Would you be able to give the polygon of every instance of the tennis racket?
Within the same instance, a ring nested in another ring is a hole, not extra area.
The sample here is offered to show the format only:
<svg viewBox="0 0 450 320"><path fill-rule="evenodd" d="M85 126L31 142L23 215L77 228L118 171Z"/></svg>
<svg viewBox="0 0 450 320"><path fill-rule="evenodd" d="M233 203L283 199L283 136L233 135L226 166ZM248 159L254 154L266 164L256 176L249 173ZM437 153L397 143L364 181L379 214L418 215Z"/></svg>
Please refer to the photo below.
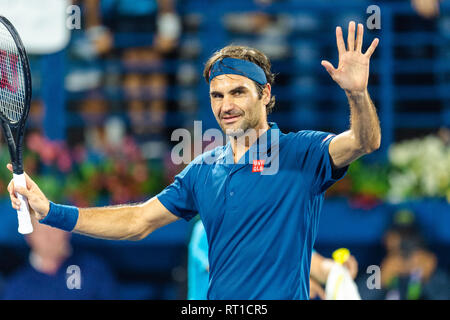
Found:
<svg viewBox="0 0 450 320"><path fill-rule="evenodd" d="M16 30L10 22L4 17L0 15L0 119L4 135L7 142L13 168L13 177L14 185L26 187L26 182L23 169L23 161L22 156L23 142L26 120L29 112L31 96L31 78L29 64L27 55L21 40ZM33 232L27 199L21 195L16 193L16 195L21 203L18 213L18 232L22 234L27 234Z"/></svg>

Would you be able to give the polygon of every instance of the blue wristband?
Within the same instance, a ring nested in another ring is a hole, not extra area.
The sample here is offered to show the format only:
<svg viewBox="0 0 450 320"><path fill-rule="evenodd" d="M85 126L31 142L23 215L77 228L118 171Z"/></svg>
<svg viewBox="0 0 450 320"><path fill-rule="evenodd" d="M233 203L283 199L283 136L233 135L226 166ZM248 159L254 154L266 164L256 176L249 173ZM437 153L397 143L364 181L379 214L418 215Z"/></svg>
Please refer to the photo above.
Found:
<svg viewBox="0 0 450 320"><path fill-rule="evenodd" d="M67 231L72 231L77 223L79 212L78 208L73 206L69 206L56 204L50 201L50 207L49 211L47 215L44 219L40 220L40 223L44 224L61 229Z"/></svg>

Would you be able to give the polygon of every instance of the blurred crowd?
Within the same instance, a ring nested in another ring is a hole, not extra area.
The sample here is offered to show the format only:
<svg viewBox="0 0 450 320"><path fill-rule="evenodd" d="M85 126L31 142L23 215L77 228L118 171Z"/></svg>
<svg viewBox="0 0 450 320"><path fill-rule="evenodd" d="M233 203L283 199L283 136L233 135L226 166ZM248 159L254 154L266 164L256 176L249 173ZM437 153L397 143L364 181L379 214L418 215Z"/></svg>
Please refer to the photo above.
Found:
<svg viewBox="0 0 450 320"><path fill-rule="evenodd" d="M383 238L383 243L385 254L381 262L381 290L369 290L367 286L367 276L361 277L359 285L361 295L363 299L392 300L446 300L450 299L450 274L440 263L435 253L431 250L424 237L419 224L417 222L414 213L408 210L400 210L393 215L393 221L386 231Z"/></svg>

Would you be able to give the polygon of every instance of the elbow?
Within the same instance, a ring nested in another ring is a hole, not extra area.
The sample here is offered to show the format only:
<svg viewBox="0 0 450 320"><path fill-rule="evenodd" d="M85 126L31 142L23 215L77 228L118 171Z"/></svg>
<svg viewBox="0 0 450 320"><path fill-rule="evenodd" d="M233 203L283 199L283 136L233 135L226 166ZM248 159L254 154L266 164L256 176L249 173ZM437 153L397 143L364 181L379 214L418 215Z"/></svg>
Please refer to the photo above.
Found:
<svg viewBox="0 0 450 320"><path fill-rule="evenodd" d="M379 137L376 141L374 145L373 150L372 152L378 150L380 148L381 144L381 136L379 136Z"/></svg>
<svg viewBox="0 0 450 320"><path fill-rule="evenodd" d="M369 154L379 149L381 145L381 136L379 136L379 137L370 143L366 144L362 147L362 152L366 154Z"/></svg>
<svg viewBox="0 0 450 320"><path fill-rule="evenodd" d="M138 235L133 235L128 237L126 240L133 241L139 241L144 239L148 234L136 234Z"/></svg>
<svg viewBox="0 0 450 320"><path fill-rule="evenodd" d="M145 238L151 233L155 230L155 229L150 222L146 220L142 210L137 210L129 226L128 237L127 235L126 240L135 241L139 241Z"/></svg>
<svg viewBox="0 0 450 320"><path fill-rule="evenodd" d="M127 240L134 241L138 241L142 240L148 236L152 231L151 229L147 228L143 230L139 230L136 232L131 233L126 239Z"/></svg>
<svg viewBox="0 0 450 320"><path fill-rule="evenodd" d="M145 238L155 230L156 229L151 226L143 223L136 227L134 232L130 233L129 238L128 236L127 240L134 241L139 241L144 239Z"/></svg>

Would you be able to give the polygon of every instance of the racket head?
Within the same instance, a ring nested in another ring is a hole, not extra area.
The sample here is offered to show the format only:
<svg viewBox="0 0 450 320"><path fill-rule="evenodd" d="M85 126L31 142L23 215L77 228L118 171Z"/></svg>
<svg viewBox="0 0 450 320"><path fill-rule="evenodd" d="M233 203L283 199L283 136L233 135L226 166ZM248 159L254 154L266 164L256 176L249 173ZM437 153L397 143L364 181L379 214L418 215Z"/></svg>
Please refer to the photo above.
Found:
<svg viewBox="0 0 450 320"><path fill-rule="evenodd" d="M28 58L26 51L19 35L15 28L7 18L0 16L0 113L0 117L2 121L7 123L11 127L20 128L24 126L29 112L31 97L31 75ZM19 129L20 137L20 140L23 136L23 130Z"/></svg>
<svg viewBox="0 0 450 320"><path fill-rule="evenodd" d="M22 151L22 145L25 129L25 125L29 111L32 92L31 81L31 75L28 58L24 46L16 29L7 18L0 16L0 119L2 123L2 127L8 146L14 173L19 174L23 174Z"/></svg>

